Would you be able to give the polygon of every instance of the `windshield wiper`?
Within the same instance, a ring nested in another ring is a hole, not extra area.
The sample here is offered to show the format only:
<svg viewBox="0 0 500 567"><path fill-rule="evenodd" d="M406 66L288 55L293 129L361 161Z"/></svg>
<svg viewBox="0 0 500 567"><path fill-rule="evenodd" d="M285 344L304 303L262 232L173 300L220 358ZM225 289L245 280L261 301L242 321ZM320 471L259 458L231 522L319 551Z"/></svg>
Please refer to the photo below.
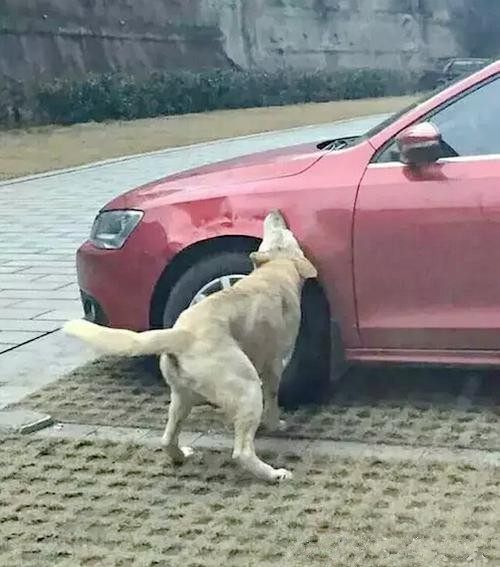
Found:
<svg viewBox="0 0 500 567"><path fill-rule="evenodd" d="M318 144L317 148L321 150L331 150L336 151L344 149L352 145L355 141L359 140L360 136L352 136L350 137L340 138L329 140L324 141Z"/></svg>

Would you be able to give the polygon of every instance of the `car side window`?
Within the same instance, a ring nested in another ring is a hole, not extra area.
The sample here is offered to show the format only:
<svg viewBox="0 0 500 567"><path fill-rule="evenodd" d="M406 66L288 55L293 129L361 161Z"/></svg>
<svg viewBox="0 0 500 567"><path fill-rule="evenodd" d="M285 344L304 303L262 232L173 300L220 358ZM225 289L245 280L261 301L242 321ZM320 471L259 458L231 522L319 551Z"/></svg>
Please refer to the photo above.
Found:
<svg viewBox="0 0 500 567"><path fill-rule="evenodd" d="M472 156L500 154L500 129L499 125L500 105L500 77L472 91L461 98L431 115L423 119L436 125L441 134L443 142L443 157L462 156ZM396 143L393 139L390 144L381 152L376 160L379 163L383 163L399 161L399 151Z"/></svg>
<svg viewBox="0 0 500 567"><path fill-rule="evenodd" d="M400 155L396 141L392 140L390 144L386 147L382 151L375 160L376 163L385 163L400 162Z"/></svg>
<svg viewBox="0 0 500 567"><path fill-rule="evenodd" d="M473 91L431 116L428 121L436 125L440 132L445 145L459 156L471 156L500 154L500 130L499 126L500 100L500 79L498 78Z"/></svg>

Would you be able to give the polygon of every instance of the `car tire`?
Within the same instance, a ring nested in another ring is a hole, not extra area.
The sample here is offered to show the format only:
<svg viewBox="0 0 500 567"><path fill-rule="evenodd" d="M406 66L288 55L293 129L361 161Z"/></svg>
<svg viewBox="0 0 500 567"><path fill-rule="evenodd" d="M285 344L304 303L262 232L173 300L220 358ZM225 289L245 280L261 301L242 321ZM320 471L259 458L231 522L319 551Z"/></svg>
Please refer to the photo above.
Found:
<svg viewBox="0 0 500 567"><path fill-rule="evenodd" d="M302 313L300 330L293 355L283 374L279 395L280 404L287 408L294 408L301 404L316 402L320 400L329 382L330 356L330 340L328 303L318 283L309 279L305 284L302 296ZM239 252L220 252L203 259L184 272L172 289L165 306L163 316L163 324L165 328L173 326L182 311L188 307L199 290L208 283L222 276L233 274L248 274L254 269L247 253Z"/></svg>

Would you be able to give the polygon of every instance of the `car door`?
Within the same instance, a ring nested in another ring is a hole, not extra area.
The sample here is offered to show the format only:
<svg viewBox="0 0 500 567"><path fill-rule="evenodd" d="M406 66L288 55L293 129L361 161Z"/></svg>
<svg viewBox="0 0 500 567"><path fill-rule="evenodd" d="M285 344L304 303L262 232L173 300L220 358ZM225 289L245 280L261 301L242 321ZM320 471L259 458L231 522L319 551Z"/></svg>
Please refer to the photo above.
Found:
<svg viewBox="0 0 500 567"><path fill-rule="evenodd" d="M359 329L363 347L390 349L500 349L500 77L472 89L424 118L436 125L441 132L445 157L432 164L413 169L398 162L394 142L385 147L368 167L359 189L355 213L353 243L355 286Z"/></svg>

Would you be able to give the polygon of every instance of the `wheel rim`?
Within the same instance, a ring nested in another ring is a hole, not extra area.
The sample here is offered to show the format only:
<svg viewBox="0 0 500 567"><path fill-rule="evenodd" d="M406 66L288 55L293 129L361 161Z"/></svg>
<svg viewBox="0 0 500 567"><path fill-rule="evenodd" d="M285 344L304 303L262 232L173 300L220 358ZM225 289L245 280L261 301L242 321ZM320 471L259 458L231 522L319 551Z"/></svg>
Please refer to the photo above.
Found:
<svg viewBox="0 0 500 567"><path fill-rule="evenodd" d="M190 304L190 306L198 303L213 293L227 289L233 286L236 282L246 276L242 274L232 274L230 275L225 275L214 279L203 286L195 295L193 299Z"/></svg>
<svg viewBox="0 0 500 567"><path fill-rule="evenodd" d="M195 305L213 293L227 289L231 287L245 276L244 274L230 274L228 275L221 276L212 280L206 284L196 293L189 306ZM285 368L290 362L293 355L293 348L283 359L283 367Z"/></svg>

